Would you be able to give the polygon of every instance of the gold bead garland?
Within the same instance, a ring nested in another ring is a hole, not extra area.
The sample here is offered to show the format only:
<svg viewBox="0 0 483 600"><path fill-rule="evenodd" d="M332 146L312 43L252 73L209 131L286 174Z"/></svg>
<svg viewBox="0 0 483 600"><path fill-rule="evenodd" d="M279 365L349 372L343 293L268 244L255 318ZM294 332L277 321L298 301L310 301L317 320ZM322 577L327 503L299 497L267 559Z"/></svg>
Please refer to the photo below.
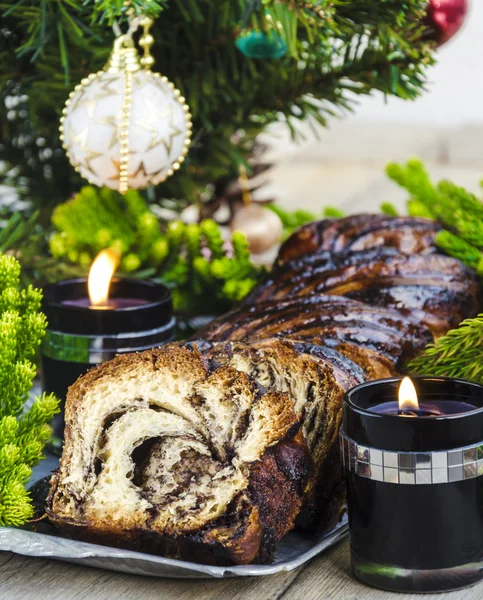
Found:
<svg viewBox="0 0 483 600"><path fill-rule="evenodd" d="M120 140L120 157L119 180L119 190L121 194L125 194L128 190L129 186L128 183L129 179L128 168L129 140L129 124L131 116L132 72L127 72L125 78L125 84L124 99L122 109Z"/></svg>
<svg viewBox="0 0 483 600"><path fill-rule="evenodd" d="M144 52L144 56L140 60L141 65L147 70L150 70L154 64L155 60L150 53L150 49L154 42L154 38L149 32L153 22L149 17L146 17L141 20L140 24L143 28L143 34L139 41L139 45L143 48Z"/></svg>

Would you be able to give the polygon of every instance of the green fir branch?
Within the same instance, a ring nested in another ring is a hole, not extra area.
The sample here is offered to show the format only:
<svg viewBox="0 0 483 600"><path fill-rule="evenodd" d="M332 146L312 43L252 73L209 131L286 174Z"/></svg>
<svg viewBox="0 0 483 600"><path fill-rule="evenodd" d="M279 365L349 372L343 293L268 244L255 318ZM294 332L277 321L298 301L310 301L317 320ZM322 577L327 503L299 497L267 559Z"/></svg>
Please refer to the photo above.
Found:
<svg viewBox="0 0 483 600"><path fill-rule="evenodd" d="M460 260L465 264L476 270L479 274L483 276L483 253L477 248L473 246L462 238L449 231L443 230L436 235L435 241L438 247L446 253Z"/></svg>
<svg viewBox="0 0 483 600"><path fill-rule="evenodd" d="M476 318L464 320L457 329L453 329L446 335L427 347L423 353L409 363L408 370L411 374L455 377L473 381L483 384L483 313Z"/></svg>
<svg viewBox="0 0 483 600"><path fill-rule="evenodd" d="M186 224L179 220L173 220L166 224L159 222L140 194L133 190L123 196L106 188L99 190L91 186L86 186L69 201L58 206L53 213L52 220L55 230L50 239L50 251L58 261L76 264L86 272L97 253L104 248L115 248L121 256L120 272L138 277L150 276L172 288L175 310L192 314L222 312L244 297L262 277L265 271L252 263L246 238L242 233L234 232L229 241L225 241L220 227L214 221L207 219L198 224Z"/></svg>
<svg viewBox="0 0 483 600"><path fill-rule="evenodd" d="M305 210L287 211L275 204L272 203L267 205L267 208L271 210L278 215L284 228L283 239L288 238L293 232L297 228L309 222L317 219L317 214Z"/></svg>
<svg viewBox="0 0 483 600"><path fill-rule="evenodd" d="M345 212L337 207L328 206L324 208L323 214L324 218L342 218L345 216Z"/></svg>
<svg viewBox="0 0 483 600"><path fill-rule="evenodd" d="M391 216L395 217L399 216L399 212L395 206L391 203L389 202L385 202L381 204L380 209L382 213Z"/></svg>

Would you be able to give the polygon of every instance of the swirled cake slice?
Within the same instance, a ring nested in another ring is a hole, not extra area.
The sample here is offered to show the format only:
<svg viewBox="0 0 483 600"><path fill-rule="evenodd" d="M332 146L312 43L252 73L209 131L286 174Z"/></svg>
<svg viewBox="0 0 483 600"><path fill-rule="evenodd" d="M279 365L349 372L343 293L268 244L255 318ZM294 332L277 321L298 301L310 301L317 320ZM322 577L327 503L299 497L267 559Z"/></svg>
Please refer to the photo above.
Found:
<svg viewBox="0 0 483 600"><path fill-rule="evenodd" d="M304 437L314 462L316 478L312 496L308 498L297 524L313 527L314 521L322 527L330 527L336 523L342 511L344 498L338 436L342 413L343 396L346 391L366 380L366 375L360 367L345 356L330 348L291 340L269 339L255 342L213 342L199 341L193 342L215 365L229 365L252 376L268 391L287 393L293 399L295 412L301 420Z"/></svg>
<svg viewBox="0 0 483 600"><path fill-rule="evenodd" d="M267 391L249 375L229 365L216 367L202 356L197 348L173 344L159 349L118 357L93 369L70 388L67 399L65 443L59 472L53 476L47 511L54 524L81 539L208 563L239 564L267 560L280 538L292 528L311 483L312 465L291 399L287 394Z"/></svg>

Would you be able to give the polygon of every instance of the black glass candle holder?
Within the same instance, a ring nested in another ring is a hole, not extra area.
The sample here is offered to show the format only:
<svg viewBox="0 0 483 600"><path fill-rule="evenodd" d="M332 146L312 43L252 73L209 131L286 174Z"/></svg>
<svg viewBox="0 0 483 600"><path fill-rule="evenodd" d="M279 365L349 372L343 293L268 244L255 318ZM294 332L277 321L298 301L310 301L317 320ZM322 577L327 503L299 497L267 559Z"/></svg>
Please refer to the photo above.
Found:
<svg viewBox="0 0 483 600"><path fill-rule="evenodd" d="M400 378L369 382L353 388L345 395L341 441L342 458L346 474L352 569L357 578L376 587L395 591L428 592L455 589L471 585L483 579L483 385L448 378L417 377L413 379L423 409L426 403L441 413L434 416L412 417L380 413L381 406L397 399Z"/></svg>
<svg viewBox="0 0 483 600"><path fill-rule="evenodd" d="M87 279L72 279L44 286L42 309L47 318L48 326L41 348L42 379L44 391L52 392L64 402L68 387L90 368L113 357L117 354L140 351L162 345L172 339L175 322L172 312L172 300L170 291L163 285L151 281L128 279L113 279L110 288L111 307L106 309L89 306ZM53 426L56 435L62 438L64 426L62 411L54 420Z"/></svg>

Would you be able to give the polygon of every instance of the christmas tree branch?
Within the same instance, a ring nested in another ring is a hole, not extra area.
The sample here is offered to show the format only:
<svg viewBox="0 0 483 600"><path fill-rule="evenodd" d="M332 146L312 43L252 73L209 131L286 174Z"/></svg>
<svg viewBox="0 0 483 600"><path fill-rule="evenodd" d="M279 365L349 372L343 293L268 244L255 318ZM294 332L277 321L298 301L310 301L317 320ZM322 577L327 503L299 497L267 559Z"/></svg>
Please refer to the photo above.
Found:
<svg viewBox="0 0 483 600"><path fill-rule="evenodd" d="M67 96L74 84L106 63L113 39L109 24L115 18L124 31L129 14L145 12L155 15L163 8L153 27L155 68L171 79L187 99L193 115L195 138L187 160L179 172L156 189L156 197L169 197L197 201L207 186L222 178L236 175L239 163L247 159L257 135L270 124L283 121L296 137L299 121L311 118L323 125L332 117L351 109L357 96L377 89L386 94L412 99L423 89L425 67L432 63L431 47L422 40L421 16L427 3L423 0L407 0L403 5L397 0L314 0L303 2L272 0L249 2L245 0L172 0L168 2L140 0L130 2L91 0L82 3L51 0L25 0L13 4L0 1L0 9L3 13L0 35L0 85L2 89L0 107L3 147L0 151L0 159L15 168L9 169L11 183L24 186L28 195L41 205L59 203L81 187L79 179L68 166L54 127ZM236 48L235 39L244 27L276 32L287 42L288 54L280 59L259 60L247 58ZM18 106L8 106L12 98L24 98ZM45 140L42 149L36 146L38 138Z"/></svg>

